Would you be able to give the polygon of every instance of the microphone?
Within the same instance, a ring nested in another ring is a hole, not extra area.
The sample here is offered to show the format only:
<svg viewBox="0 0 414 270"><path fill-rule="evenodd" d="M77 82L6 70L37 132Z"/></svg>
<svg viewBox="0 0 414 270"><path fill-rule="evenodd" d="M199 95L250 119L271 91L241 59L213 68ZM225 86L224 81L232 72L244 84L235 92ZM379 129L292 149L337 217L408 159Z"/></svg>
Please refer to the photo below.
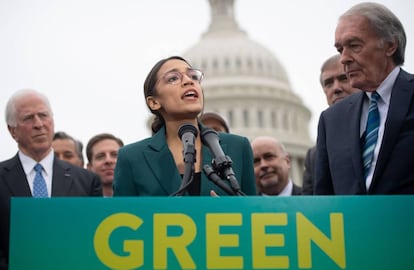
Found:
<svg viewBox="0 0 414 270"><path fill-rule="evenodd" d="M208 165L204 165L203 170L210 180L219 187L223 190L229 195L236 195L234 191L227 185L223 182L213 169Z"/></svg>
<svg viewBox="0 0 414 270"><path fill-rule="evenodd" d="M187 163L194 163L195 161L195 138L197 137L198 133L196 127L191 124L187 123L182 125L181 125L178 131L178 135L181 139L183 144L183 150L184 162Z"/></svg>
<svg viewBox="0 0 414 270"><path fill-rule="evenodd" d="M214 129L210 128L204 128L201 133L201 137L203 144L205 144L209 149L217 163L221 163L227 161L227 160L223 151L219 143L218 135L217 133Z"/></svg>
<svg viewBox="0 0 414 270"><path fill-rule="evenodd" d="M222 178L227 179L230 183L230 185L234 192L240 195L244 195L240 188L239 184L231 167L232 163L231 159L225 155L219 143L218 134L214 129L210 128L206 128L202 130L201 135L202 142L209 148L213 156L213 167L218 173Z"/></svg>
<svg viewBox="0 0 414 270"><path fill-rule="evenodd" d="M195 138L197 137L198 133L197 129L191 124L187 123L180 126L178 131L178 135L181 139L183 144L183 154L185 166L184 167L184 173L181 184L178 190L170 196L181 196L185 193L188 186L192 183L194 174L194 165L196 158Z"/></svg>

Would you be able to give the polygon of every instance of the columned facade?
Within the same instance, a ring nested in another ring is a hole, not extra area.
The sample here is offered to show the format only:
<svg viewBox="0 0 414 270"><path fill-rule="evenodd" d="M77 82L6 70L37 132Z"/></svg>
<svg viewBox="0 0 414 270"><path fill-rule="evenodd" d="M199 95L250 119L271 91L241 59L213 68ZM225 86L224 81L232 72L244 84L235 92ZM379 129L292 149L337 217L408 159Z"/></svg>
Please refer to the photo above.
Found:
<svg viewBox="0 0 414 270"><path fill-rule="evenodd" d="M248 137L250 140L258 136L274 136L284 144L292 159L292 170L291 175L294 182L300 185L302 184L303 166L307 149L313 145L309 135L309 123L311 116L310 110L305 107L300 97L293 92L285 70L276 57L267 49L249 38L245 32L240 29L234 15L234 0L210 0L211 12L211 22L208 30L202 36L199 42L187 50L183 55L195 67L201 68L206 75L203 84L203 88L205 96L205 111L211 111L219 113L227 119L232 133L238 134Z"/></svg>

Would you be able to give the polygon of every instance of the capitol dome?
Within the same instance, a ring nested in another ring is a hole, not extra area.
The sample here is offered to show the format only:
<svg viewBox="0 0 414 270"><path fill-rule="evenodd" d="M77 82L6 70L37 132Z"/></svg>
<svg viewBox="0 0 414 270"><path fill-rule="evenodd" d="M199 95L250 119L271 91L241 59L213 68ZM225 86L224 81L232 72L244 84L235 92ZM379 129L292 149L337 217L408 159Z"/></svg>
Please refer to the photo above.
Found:
<svg viewBox="0 0 414 270"><path fill-rule="evenodd" d="M309 135L309 123L311 116L310 110L304 105L300 97L293 92L285 69L271 51L248 37L247 33L240 29L234 15L234 0L209 0L211 11L211 21L208 29L202 36L199 42L182 54L194 67L202 69L205 75L202 85L205 97L205 111L218 113L227 119L231 133L243 135L251 140L259 136L271 136L275 137L284 144L292 159L292 178L295 183L301 185L303 170L303 164L307 149L313 145Z"/></svg>

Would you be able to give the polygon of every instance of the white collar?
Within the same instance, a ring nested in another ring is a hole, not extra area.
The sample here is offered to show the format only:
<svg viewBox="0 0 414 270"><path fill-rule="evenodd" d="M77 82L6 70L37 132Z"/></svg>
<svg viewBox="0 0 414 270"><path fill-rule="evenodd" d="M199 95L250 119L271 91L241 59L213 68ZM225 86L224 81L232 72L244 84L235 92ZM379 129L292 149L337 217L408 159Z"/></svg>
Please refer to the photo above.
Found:
<svg viewBox="0 0 414 270"><path fill-rule="evenodd" d="M377 89L376 92L380 95L381 99L387 106L388 107L390 100L392 89L395 82L397 78L401 68L398 66L391 71L385 79L380 85ZM371 97L372 92L366 92L369 98Z"/></svg>
<svg viewBox="0 0 414 270"><path fill-rule="evenodd" d="M280 196L291 196L292 194L293 186L293 184L290 178L287 184L283 190L277 195Z"/></svg>
<svg viewBox="0 0 414 270"><path fill-rule="evenodd" d="M290 196L292 195L293 187L293 183L291 179L290 178L286 186L282 190L279 194L275 195L271 195L263 193L261 194L264 196Z"/></svg>
<svg viewBox="0 0 414 270"><path fill-rule="evenodd" d="M27 176L32 170L33 170L35 165L38 163L42 164L43 170L47 176L51 177L53 166L54 152L50 151L48 155L42 160L39 162L37 162L33 159L25 154L21 151L19 151L18 154L24 170Z"/></svg>

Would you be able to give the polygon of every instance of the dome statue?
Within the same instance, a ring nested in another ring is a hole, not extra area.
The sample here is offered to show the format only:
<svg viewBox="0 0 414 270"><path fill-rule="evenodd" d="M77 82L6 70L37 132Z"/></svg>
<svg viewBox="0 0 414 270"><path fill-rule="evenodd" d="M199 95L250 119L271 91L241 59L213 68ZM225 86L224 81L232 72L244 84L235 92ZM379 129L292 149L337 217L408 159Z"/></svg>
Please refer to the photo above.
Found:
<svg viewBox="0 0 414 270"><path fill-rule="evenodd" d="M283 143L291 156L292 164L292 170L291 175L294 182L301 185L303 172L303 164L307 149L314 144L310 138L309 127L311 112L303 103L300 97L293 92L286 71L279 61L270 50L250 39L246 32L239 27L234 15L234 0L209 0L211 11L211 21L208 29L201 37L198 43L186 50L183 55L194 67L202 69L205 74L205 78L202 85L205 97L205 111L220 113L228 122L231 132L248 137L250 140L258 136L273 136Z"/></svg>

